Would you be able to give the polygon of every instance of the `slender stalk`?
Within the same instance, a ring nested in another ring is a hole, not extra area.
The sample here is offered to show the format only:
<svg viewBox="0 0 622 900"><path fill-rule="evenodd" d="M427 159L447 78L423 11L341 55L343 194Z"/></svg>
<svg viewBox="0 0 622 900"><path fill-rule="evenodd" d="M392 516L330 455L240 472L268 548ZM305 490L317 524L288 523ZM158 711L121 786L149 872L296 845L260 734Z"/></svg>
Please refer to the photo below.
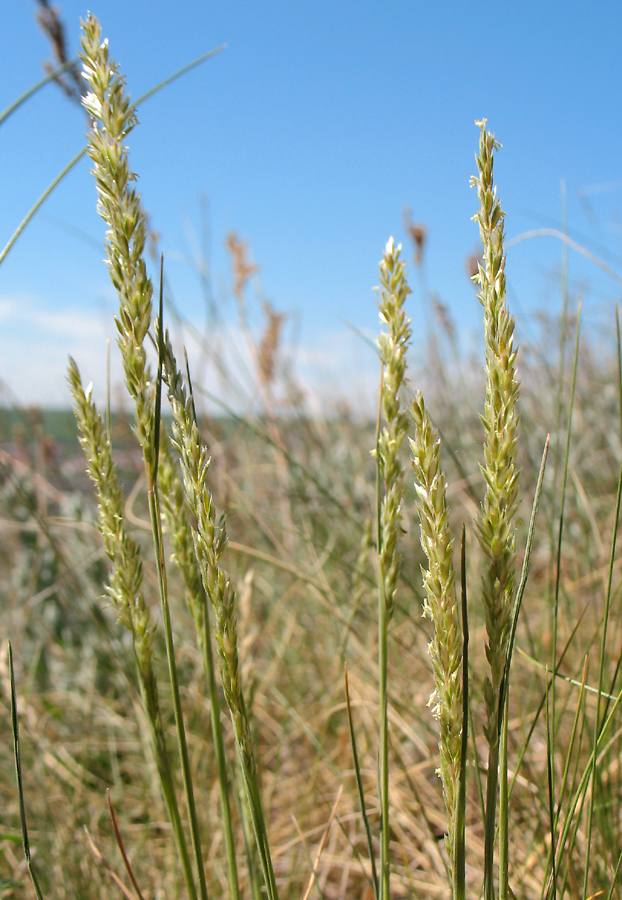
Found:
<svg viewBox="0 0 622 900"><path fill-rule="evenodd" d="M224 740L220 715L220 703L216 681L210 626L209 607L196 564L183 488L175 471L167 445L163 442L161 451L159 487L164 515L174 550L174 559L179 567L186 586L187 604L193 617L210 699L210 717L220 792L222 821L227 858L229 889L232 900L237 900L239 892L235 846Z"/></svg>
<svg viewBox="0 0 622 900"><path fill-rule="evenodd" d="M28 224L45 201L64 178L77 164L87 152L87 148L83 147L61 171L48 186L22 220L0 253L0 266Z"/></svg>
<svg viewBox="0 0 622 900"><path fill-rule="evenodd" d="M4 123L9 116L32 96L51 81L53 81L66 71L76 66L79 58L75 57L54 69L24 92L14 101L0 113L0 126Z"/></svg>
<svg viewBox="0 0 622 900"><path fill-rule="evenodd" d="M138 98L133 107L136 108L145 101L165 87L169 85L198 66L225 50L227 45L222 44L207 52L181 68L155 85Z"/></svg>
<svg viewBox="0 0 622 900"><path fill-rule="evenodd" d="M558 625L561 546L567 476L567 465L563 469L560 514L559 536L557 543L557 564L555 568L555 529L554 525L555 493L557 489L559 468L562 463L561 447L562 435L562 421L566 354L566 337L568 302L568 244L564 240L562 251L561 291L562 305L559 328L559 354L556 399L555 430L556 440L553 467L551 506L552 514L550 537L549 605L551 612L553 637L551 651L551 669L555 670L557 651L557 631ZM575 366L569 411L566 451L568 452L578 349L578 335L581 301L579 298L575 353ZM562 232L567 235L567 204L565 179L561 179L560 186ZM553 677L551 688L550 708L554 733L556 730L556 685ZM555 793L555 771L553 766L551 773L552 789ZM555 599L552 603L553 585L555 585Z"/></svg>
<svg viewBox="0 0 622 900"><path fill-rule="evenodd" d="M547 755L547 776L549 821L551 844L550 850L552 895L553 900L557 898L557 862L555 800L553 771L554 765L554 747L550 714L550 705L551 691L547 692L546 715ZM507 718L506 716L504 730L507 734ZM549 675L547 666L547 682Z"/></svg>
<svg viewBox="0 0 622 900"><path fill-rule="evenodd" d="M30 848L23 789L18 715L11 641L8 641L8 660L10 679L11 711L11 717L15 771L19 802L20 819L22 834L22 846L29 874L37 900L43 900L43 896L33 864Z"/></svg>
<svg viewBox="0 0 622 900"><path fill-rule="evenodd" d="M499 758L500 716L504 710L499 701L505 665L515 581L515 521L518 503L518 470L516 458L518 415L515 407L519 392L516 364L516 351L513 346L514 322L507 309L506 300L504 236L504 216L493 182L494 155L499 146L483 121L475 123L480 127L479 153L476 158L478 175L472 177L471 184L477 188L480 207L476 215L483 247L483 265L478 263L478 272L474 279L480 286L479 299L484 309L486 353L486 401L482 420L486 434L482 472L486 482L486 491L477 524L478 540L487 560L482 582L482 595L488 640L485 648L490 670L484 686L487 720L484 730L489 749L486 801L484 881L486 900L494 900L493 870Z"/></svg>
<svg viewBox="0 0 622 900"><path fill-rule="evenodd" d="M180 688L175 656L174 642L168 597L167 577L163 546L162 526L158 487L158 474L160 449L162 369L163 347L160 337L153 436L154 444L151 466L146 463L146 470L149 510L153 536L167 657L171 687L178 748L181 760L182 774L190 823L191 838L199 882L199 889L202 900L207 900L207 890L200 835L183 714ZM160 284L160 317L162 317L163 261L161 259Z"/></svg>
<svg viewBox="0 0 622 900"><path fill-rule="evenodd" d="M378 615L378 650L379 684L379 786L380 812L380 862L379 895L382 900L387 900L390 896L390 843L389 820L389 780L388 713L387 685L388 675L387 652L388 641L387 637L388 622L386 598L384 590L385 576L382 565L379 565Z"/></svg>
<svg viewBox="0 0 622 900"><path fill-rule="evenodd" d="M496 831L496 811L499 771L499 740L489 748L486 787L486 802L484 827L485 831L485 849L484 862L485 894L486 900L494 900L494 847Z"/></svg>
<svg viewBox="0 0 622 900"><path fill-rule="evenodd" d="M231 814L226 758L220 715L220 703L216 682L209 617L209 607L196 562L187 508L182 485L172 460L167 439L161 441L159 476L158 482L164 516L174 551L174 559L183 577L186 589L186 601L194 622L198 645L201 651L204 671L208 685L212 734L216 758L221 804L222 821L227 857L229 889L232 900L237 900L239 893L235 847ZM160 306L160 323L162 311Z"/></svg>
<svg viewBox="0 0 622 900"><path fill-rule="evenodd" d="M113 603L121 623L131 631L142 704L145 711L160 781L190 900L197 900L197 896L192 869L180 816L160 710L157 682L153 667L152 645L154 632L142 590L143 577L140 550L135 542L127 533L124 525L122 493L113 461L109 433L91 398L90 389L85 393L75 361L70 359L68 378L75 404L74 409L80 432L80 441L87 457L88 471L97 491L99 514L98 527L103 539L106 553L113 566L106 590Z"/></svg>
<svg viewBox="0 0 622 900"><path fill-rule="evenodd" d="M130 169L125 140L136 123L136 116L125 91L124 79L119 75L118 66L109 56L107 41L101 42L101 29L96 19L90 15L83 24L82 53L83 73L90 89L83 102L92 119L88 147L98 190L98 210L108 227L106 248L111 279L119 295L118 336L127 387L135 405L135 433L142 449L153 539L178 746L201 900L208 900L199 829L181 701L168 599L167 579L162 542L162 528L157 482L159 447L161 384L161 351L155 389L146 356L144 341L151 323L152 284L147 275L144 257L146 225L138 194L130 185L136 179Z"/></svg>
<svg viewBox="0 0 622 900"><path fill-rule="evenodd" d="M214 630L218 654L218 666L227 705L230 711L247 800L266 889L269 900L277 900L278 895L261 799L253 744L243 695L238 647L235 592L229 578L219 562L227 546L226 522L223 515L217 521L212 496L206 482L210 461L199 434L192 397L188 395L167 334L164 335L163 375L173 413L174 446L179 453L187 502L195 521L192 531L196 560L200 570L204 588L214 612Z"/></svg>
<svg viewBox="0 0 622 900"><path fill-rule="evenodd" d="M405 265L400 259L401 245L396 248L391 237L386 246L379 269L380 289L379 309L381 323L387 328L380 333L377 343L382 363L380 404L385 423L381 432L378 426L374 455L376 459L376 501L378 520L378 657L379 679L379 791L381 812L379 900L389 900L390 894L389 761L388 720L388 626L395 610L397 585L401 566L401 558L398 548L398 538L401 519L401 506L405 492L403 467L398 455L408 429L408 418L401 406L399 392L405 380L405 355L411 332L404 310L404 303L410 291L406 279Z"/></svg>
<svg viewBox="0 0 622 900"><path fill-rule="evenodd" d="M380 811L380 855L379 862L380 876L378 880L378 897L382 900L389 898L390 882L389 853L390 849L389 830L389 804L388 791L389 783L387 682L388 678L387 647L387 634L388 622L385 592L385 574L380 549L382 538L382 484L379 448L381 429L382 391L384 379L384 365L382 365L375 447L376 461L376 494L378 573L378 641L379 729L378 787Z"/></svg>
<svg viewBox="0 0 622 900"><path fill-rule="evenodd" d="M578 736L580 741L582 732L579 728L582 710L585 716L583 700L586 694L586 687L588 668L588 661L586 656L584 664L582 681L579 686L580 690L561 780L556 812L553 825L551 845L548 851L545 872L549 874L543 883L541 897L550 898L552 893L557 895L557 867L554 852L559 859L557 836L557 830L562 817L562 810L565 804L565 798L569 783L572 755ZM545 693L545 699L550 691L547 683L547 689ZM552 673L554 678L557 673Z"/></svg>
<svg viewBox="0 0 622 900"><path fill-rule="evenodd" d="M501 731L501 776L499 828L499 900L508 900L509 892L509 805L507 740L508 742L508 713L510 672L513 656L519 617L528 577L538 512L543 488L544 478L550 443L550 435L547 435L544 448L533 502L522 569L514 603L507 645L505 666L499 692L500 720L502 724Z"/></svg>
<svg viewBox="0 0 622 900"><path fill-rule="evenodd" d="M110 795L110 791L108 788L106 792L109 812L118 847L121 853L126 870L139 900L145 900L141 891L127 854Z"/></svg>
<svg viewBox="0 0 622 900"><path fill-rule="evenodd" d="M456 834L454 887L456 900L463 900L466 896L466 794L467 764L470 711L469 674L469 639L468 606L466 571L466 529L463 524L461 540L461 606L462 628L462 709L461 714L462 730L458 798L456 816Z"/></svg>
<svg viewBox="0 0 622 900"><path fill-rule="evenodd" d="M379 892L378 879L372 841L372 834L368 819L356 740L350 700L347 670L347 665L344 669L345 693L348 722L352 747L356 782L363 822L367 839L368 852L371 868L371 882L375 900L378 900Z"/></svg>
<svg viewBox="0 0 622 900"><path fill-rule="evenodd" d="M555 670L558 639L559 603L564 520L565 516L572 425L578 368L581 316L582 303L579 298L577 311L571 387L568 408L568 417L563 461L558 532L555 553L555 572L553 614L552 667ZM553 680L552 690L551 711L553 725L555 729L555 685ZM554 474L554 484L557 484L557 469ZM564 375L560 369L560 378ZM557 422L561 424L561 417ZM556 450L559 454L559 445ZM556 465L560 462L556 459Z"/></svg>
<svg viewBox="0 0 622 900"><path fill-rule="evenodd" d="M200 836L200 831L197 814L181 699L179 680L176 663L168 594L166 571L162 539L162 527L157 486L157 482L153 482L148 488L148 500L155 551L164 632L175 722L175 730L181 763L182 775L190 823L190 833L197 871L201 899L207 900L207 891Z"/></svg>

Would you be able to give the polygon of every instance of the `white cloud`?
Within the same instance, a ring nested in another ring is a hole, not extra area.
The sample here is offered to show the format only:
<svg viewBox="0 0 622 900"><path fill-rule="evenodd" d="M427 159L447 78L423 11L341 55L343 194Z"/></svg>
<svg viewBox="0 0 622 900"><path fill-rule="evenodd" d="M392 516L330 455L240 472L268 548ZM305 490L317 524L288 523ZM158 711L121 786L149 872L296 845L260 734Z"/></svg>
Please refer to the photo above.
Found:
<svg viewBox="0 0 622 900"><path fill-rule="evenodd" d="M345 402L354 413L366 416L374 415L377 407L380 365L376 350L365 339L373 342L372 335L358 335L346 327L336 331L325 333L317 344L302 345L296 354L296 370L315 397L319 408L328 411Z"/></svg>
<svg viewBox="0 0 622 900"><path fill-rule="evenodd" d="M107 339L111 339L111 400L124 397L122 367L116 342L116 331L111 310L88 310L83 307L53 311L27 297L0 297L0 402L65 408L71 401L66 381L68 355L73 356L79 367L85 385L93 381L95 401L102 403L105 396ZM362 338L344 328L324 335L318 344L303 344L287 351L296 378L306 395L310 412L329 411L345 400L355 413L373 414L377 400L379 366L376 354ZM179 364L183 366L183 343L187 346L191 372L199 393L202 388L238 412L248 411L258 399L254 345L236 324L210 333L203 340L196 333L172 331ZM214 410L220 406L206 401Z"/></svg>
<svg viewBox="0 0 622 900"><path fill-rule="evenodd" d="M71 401L65 379L68 354L74 356L79 365L92 371L85 373L85 380L100 378L105 382L107 336L113 335L114 324L111 317L82 308L53 311L43 308L30 298L18 297L0 298L0 378L4 387L5 401L56 407L68 406Z"/></svg>
<svg viewBox="0 0 622 900"><path fill-rule="evenodd" d="M0 301L0 322L6 321L8 319L13 315L16 307L16 301L6 298L2 298Z"/></svg>

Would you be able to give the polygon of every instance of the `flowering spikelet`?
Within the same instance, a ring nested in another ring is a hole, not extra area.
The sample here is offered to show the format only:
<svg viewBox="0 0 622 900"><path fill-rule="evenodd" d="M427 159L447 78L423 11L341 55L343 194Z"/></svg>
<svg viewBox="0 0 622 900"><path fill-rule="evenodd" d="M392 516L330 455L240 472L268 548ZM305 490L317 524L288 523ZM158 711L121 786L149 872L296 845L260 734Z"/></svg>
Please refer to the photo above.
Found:
<svg viewBox="0 0 622 900"><path fill-rule="evenodd" d="M385 583L384 592L388 619L392 616L395 606L395 596L401 561L397 546L397 541L401 517L401 506L404 495L404 469L399 457L400 449L408 430L408 417L400 406L399 391L405 379L407 345L411 335L410 320L406 318L404 307L405 299L411 292L406 281L406 271L404 262L400 260L401 245L395 246L391 237L386 246L379 269L380 281L380 299L378 303L381 322L386 329L380 333L377 342L383 364L383 378L381 392L382 408L385 424L378 441L378 458L385 489L380 515L379 560Z"/></svg>
<svg viewBox="0 0 622 900"><path fill-rule="evenodd" d="M200 571L197 567L192 536L184 490L176 460L173 460L168 438L163 432L160 449L158 475L159 495L165 520L173 548L173 558L181 573L184 581L187 605L193 619L199 644L202 649L204 639L203 618L204 594Z"/></svg>
<svg viewBox="0 0 622 900"><path fill-rule="evenodd" d="M123 522L123 496L112 457L112 451L105 427L91 397L91 389L84 391L78 369L74 360L70 358L68 379L75 404L74 409L80 433L80 442L87 458L87 470L97 490L99 518L98 527L103 539L105 551L112 564L110 579L106 589L122 624L132 632L138 668L153 721L157 719L158 698L156 681L152 668L152 645L154 629L150 626L148 609L142 591L143 578L140 549L126 531Z"/></svg>
<svg viewBox="0 0 622 900"><path fill-rule="evenodd" d="M471 185L477 188L480 209L474 218L478 223L483 247L483 259L473 280L480 285L479 299L484 308L486 355L486 400L482 420L486 434L482 472L486 482L486 491L477 523L478 541L488 560L483 577L483 598L488 638L486 650L490 671L485 684L485 694L488 722L485 732L490 747L498 742L498 696L504 669L515 583L515 520L517 511L519 474L516 457L518 414L516 408L519 391L514 343L514 323L506 304L504 237L504 215L493 184L493 158L499 146L483 121L477 123L481 131L477 165L479 175L471 177Z"/></svg>
<svg viewBox="0 0 622 900"><path fill-rule="evenodd" d="M193 410L192 396L188 396L167 333L164 337L163 376L173 413L173 443L180 456L185 493L190 510L195 520L192 534L196 558L199 564L204 588L214 612L214 631L217 645L218 665L226 701L231 714L237 742L245 771L255 774L255 766L250 732L243 697L239 663L235 593L229 578L219 564L227 542L224 516L216 523L213 500L207 482L210 460L207 449L202 443Z"/></svg>
<svg viewBox="0 0 622 900"><path fill-rule="evenodd" d="M434 636L428 647L434 672L435 688L429 704L439 723L440 774L448 817L447 851L453 867L453 844L457 810L458 786L462 745L462 649L453 564L453 543L449 529L445 478L440 466L440 440L429 419L421 393L417 392L410 411L415 427L415 437L410 442L420 525L421 544L428 562L428 568L422 570L425 593L423 614L433 622Z"/></svg>
<svg viewBox="0 0 622 900"><path fill-rule="evenodd" d="M148 469L152 471L155 459L153 436L154 420L154 388L143 344L151 323L152 284L147 274L143 256L147 230L145 216L141 208L140 196L131 185L137 178L130 170L125 140L137 122L135 111L125 91L125 83L114 60L110 60L107 40L101 42L101 29L97 20L91 14L83 24L82 49L83 74L90 90L83 102L91 117L91 128L88 134L88 155L92 161L98 196L98 211L106 223L106 260L112 282L119 295L120 302L119 313L115 320L128 390L136 403L136 420L135 429Z"/></svg>
<svg viewBox="0 0 622 900"><path fill-rule="evenodd" d="M224 515L216 521L213 499L207 484L207 478L210 462L207 449L201 441L195 415L192 396L187 394L167 332L163 336L163 380L167 387L173 414L173 445L179 454L187 503L195 521L192 530L194 549L204 589L214 613L214 632L217 648L218 666L226 702L230 712L256 844L269 900L276 900L278 893L270 853L258 781L253 742L244 700L238 644L235 592L230 580L219 563L228 543Z"/></svg>

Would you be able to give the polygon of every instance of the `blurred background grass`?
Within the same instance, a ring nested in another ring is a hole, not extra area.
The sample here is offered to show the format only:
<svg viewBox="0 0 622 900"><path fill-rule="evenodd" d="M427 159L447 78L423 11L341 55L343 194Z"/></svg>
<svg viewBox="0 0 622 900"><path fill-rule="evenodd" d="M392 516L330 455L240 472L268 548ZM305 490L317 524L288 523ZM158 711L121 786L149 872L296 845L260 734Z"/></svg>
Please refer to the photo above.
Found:
<svg viewBox="0 0 622 900"><path fill-rule="evenodd" d="M345 788L320 866L319 885L325 897L366 895L365 842L358 810L344 700L343 671L346 660L371 819L376 808L377 641L372 536L374 422L358 416L343 397L341 415L317 419L273 399L281 391L277 344L274 348L274 379L262 384L273 400L248 417L201 414L201 431L212 452L210 483L218 508L226 510L231 541L227 563L239 591L244 676L260 749L261 776L277 873L283 896L300 896L339 786ZM3 410L0 524L2 531L1 630L12 639L16 659L26 799L37 868L47 889L60 897L119 896L106 866L123 876L104 800L109 788L144 896L179 896L168 828L148 764L150 751L135 692L130 644L100 599L106 569L94 525L95 509L69 411ZM527 521L546 430L552 432L552 449L513 669L510 726L513 830L511 884L525 897L538 897L546 880L546 847L550 845L547 792L547 739L542 707L553 640L553 594L561 477L574 339L572 315L567 325L559 414L556 358L550 341L560 322L545 321L540 343L520 347L523 522ZM595 684L621 453L617 361L584 338L579 356L560 571L558 656L565 649L560 673L581 683L586 659L588 684ZM426 705L432 686L427 653L428 627L421 617L421 556L411 489L405 505L404 564L389 655L392 834L396 896L446 896L442 843L444 813L437 775L435 727ZM444 333L436 328L427 359L411 360L411 384L425 383L430 411L443 433L443 450L454 529L466 523L472 669L483 670L483 620L477 604L479 555L472 525L482 485L477 463L481 450L481 365L443 352ZM210 883L227 887L204 678L179 584L171 593L189 741L207 847ZM619 733L614 725L611 741L599 762L595 802L596 826L590 883L594 890L607 886L621 849ZM6 897L24 896L25 886L11 753L5 645L2 650L2 889ZM558 678L553 761L560 780L569 756L569 778L576 781L586 764L595 703L590 695L581 698L582 740L569 749L580 688ZM121 411L113 417L114 446L128 495L126 511L133 533L150 546L140 460ZM605 670L607 689L619 690L620 640L620 574L616 557ZM476 771L470 767L467 839L475 891L482 842ZM570 897L583 881L581 818L572 851L564 857ZM481 697L474 696L475 741L481 753ZM154 615L158 617L155 568L146 571ZM98 861L82 829L86 826L105 863ZM156 641L158 665L166 665L161 636ZM259 370L249 396L262 382Z"/></svg>

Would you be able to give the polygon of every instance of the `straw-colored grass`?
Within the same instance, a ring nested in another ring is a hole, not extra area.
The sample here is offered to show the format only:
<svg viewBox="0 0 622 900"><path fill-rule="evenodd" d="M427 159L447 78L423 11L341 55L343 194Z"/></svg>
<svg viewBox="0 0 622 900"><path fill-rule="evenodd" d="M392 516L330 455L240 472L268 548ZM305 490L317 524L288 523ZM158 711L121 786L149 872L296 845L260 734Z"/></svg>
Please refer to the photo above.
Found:
<svg viewBox="0 0 622 900"><path fill-rule="evenodd" d="M146 224L130 168L127 141L136 120L125 85L92 16L84 25L82 60L90 92L84 102L92 117L88 149L94 168L111 278L119 294L118 337L131 404L130 422L96 409L74 363L68 372L85 459L77 466L72 433L61 462L50 452L49 425L27 413L1 450L2 630L12 641L15 683L6 643L0 650L2 757L0 785L0 897L62 898L285 897L362 898L620 897L622 782L620 764L620 568L616 546L622 477L622 381L618 356L601 352L568 332L565 304L557 365L550 347L523 344L517 357L513 321L506 302L503 215L493 180L494 138L481 122L476 183L483 254L479 275L487 349L481 363L448 363L432 342L424 364L406 366L410 336L407 271L400 248L388 241L379 269L381 391L376 425L349 416L310 418L280 367L278 314L270 310L265 336L254 341L256 374L247 387L257 415L208 417L203 409L204 390L179 363L144 260ZM234 254L234 291L245 306L241 244L229 238ZM14 747L19 751L21 798L14 777ZM550 460L543 471L540 458L550 431Z"/></svg>

